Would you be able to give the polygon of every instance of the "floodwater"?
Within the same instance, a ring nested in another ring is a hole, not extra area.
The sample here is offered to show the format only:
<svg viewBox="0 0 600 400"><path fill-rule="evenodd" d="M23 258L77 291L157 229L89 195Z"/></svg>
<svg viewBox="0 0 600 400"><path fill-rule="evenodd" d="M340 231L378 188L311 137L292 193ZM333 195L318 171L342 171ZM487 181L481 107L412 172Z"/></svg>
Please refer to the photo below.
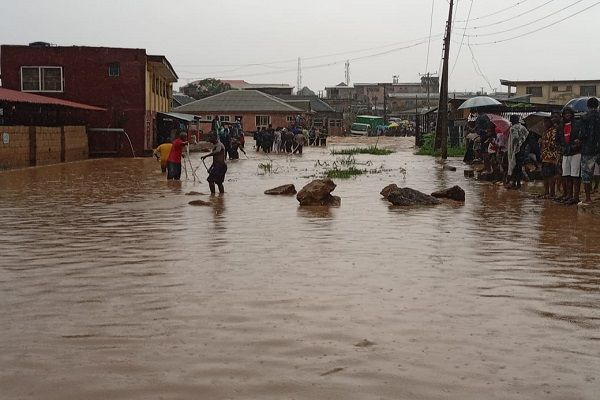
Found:
<svg viewBox="0 0 600 400"><path fill-rule="evenodd" d="M333 162L328 150L309 148L302 157L272 155L275 173L263 175L258 166L266 157L248 149L249 158L230 163L224 197L185 196L191 190L207 193L207 185L184 180L180 185L165 182L154 159L96 160L0 173L0 399L473 399L600 399L600 219L495 186L464 179L458 159L459 172L442 171L433 159L402 151L386 157L356 156L359 162L373 161L373 168L384 166L383 172L336 183L342 207L330 209L300 209L294 197L264 196L263 191L283 183L306 184L314 174L316 161ZM380 198L379 191L391 182L428 192L459 183L468 194L465 206L445 204L434 208L396 209ZM212 202L208 208L187 205L194 198ZM207 175L196 154L192 158L202 180Z"/></svg>

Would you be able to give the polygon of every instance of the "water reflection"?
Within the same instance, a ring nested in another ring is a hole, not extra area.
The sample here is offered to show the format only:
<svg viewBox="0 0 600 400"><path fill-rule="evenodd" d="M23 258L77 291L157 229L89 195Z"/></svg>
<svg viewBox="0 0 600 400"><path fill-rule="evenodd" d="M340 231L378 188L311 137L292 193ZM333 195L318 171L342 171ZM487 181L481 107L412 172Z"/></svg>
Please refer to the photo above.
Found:
<svg viewBox="0 0 600 400"><path fill-rule="evenodd" d="M190 191L207 192L207 185L188 181L168 184L152 159L100 160L0 173L0 288L2 307L0 314L0 381L6 398L190 398L373 398L480 398L484 389L488 398L595 398L599 390L600 353L597 349L600 302L600 227L595 218L500 187L464 180L459 172L444 171L430 159L400 152L383 159L388 172L339 182L334 194L343 198L340 208L299 207L294 197L265 196L262 191L286 183L304 186L317 160L332 159L327 150L308 149L302 157L270 156L280 168L277 174L258 176L257 167L263 156L249 151L251 159L230 163L225 196L184 195ZM429 193L459 183L468 194L465 206L447 202L434 208L398 209L381 200L380 190L391 181ZM366 349L353 346L366 338L376 344ZM187 202L198 199L211 203L207 206L191 207ZM378 161L369 156L358 156L359 162ZM400 167L408 169L405 177L398 172ZM193 154L194 166L201 161Z"/></svg>

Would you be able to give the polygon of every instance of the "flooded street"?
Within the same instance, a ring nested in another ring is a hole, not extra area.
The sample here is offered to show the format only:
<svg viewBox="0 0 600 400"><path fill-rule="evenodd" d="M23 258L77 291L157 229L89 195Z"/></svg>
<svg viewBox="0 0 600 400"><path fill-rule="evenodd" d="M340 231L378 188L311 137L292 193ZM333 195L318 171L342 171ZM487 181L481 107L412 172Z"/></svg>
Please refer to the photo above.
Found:
<svg viewBox="0 0 600 400"><path fill-rule="evenodd" d="M303 156L271 155L275 173L264 175L258 167L267 157L248 148L250 158L228 163L224 197L186 196L187 191L209 192L199 154L191 155L203 183L167 184L155 159L104 159L0 173L0 384L0 399L517 399L598 399L600 395L600 219L496 186L463 178L461 161L453 160L458 172L443 171L433 158L413 156L407 140L400 151L388 156L356 155L359 163L373 162L373 168L383 166L384 172L336 181L342 206L329 209L299 208L295 197L264 196L264 190L291 182L299 189L314 178L316 160L330 162L336 159L325 148L308 148ZM378 193L390 182L428 192L459 184L466 191L466 205L446 203L434 208L404 209L391 207ZM193 199L212 201L209 207L188 206Z"/></svg>

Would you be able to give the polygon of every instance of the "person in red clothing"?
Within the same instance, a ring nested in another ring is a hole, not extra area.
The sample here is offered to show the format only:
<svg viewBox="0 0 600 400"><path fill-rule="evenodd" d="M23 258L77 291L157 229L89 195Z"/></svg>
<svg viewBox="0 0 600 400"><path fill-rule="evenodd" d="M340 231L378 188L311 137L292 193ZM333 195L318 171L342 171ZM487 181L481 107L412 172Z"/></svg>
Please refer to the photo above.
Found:
<svg viewBox="0 0 600 400"><path fill-rule="evenodd" d="M181 174L181 162L183 149L189 142L185 141L186 137L185 133L180 133L178 137L172 142L172 147L167 160L167 180L180 180Z"/></svg>

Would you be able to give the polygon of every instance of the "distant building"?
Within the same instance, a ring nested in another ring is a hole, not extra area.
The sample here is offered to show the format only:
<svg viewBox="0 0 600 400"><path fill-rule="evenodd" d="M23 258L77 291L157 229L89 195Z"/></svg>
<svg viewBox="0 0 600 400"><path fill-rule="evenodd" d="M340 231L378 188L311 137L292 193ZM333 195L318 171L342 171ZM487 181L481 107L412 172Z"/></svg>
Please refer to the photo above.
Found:
<svg viewBox="0 0 600 400"><path fill-rule="evenodd" d="M274 127L288 127L297 115L306 116L309 112L291 105L281 99L257 90L231 90L212 96L192 102L174 109L175 112L195 115L199 117L204 132L208 132L211 128L210 123L215 116L225 122L234 122L239 117L242 121L243 127L246 132L251 132L259 129L266 128L270 125Z"/></svg>
<svg viewBox="0 0 600 400"><path fill-rule="evenodd" d="M175 108L189 103L195 101L195 99L194 98L182 93L174 92L172 94L172 108Z"/></svg>
<svg viewBox="0 0 600 400"><path fill-rule="evenodd" d="M280 84L258 83L257 84L249 83L243 80L220 80L224 83L229 84L232 90L256 90L268 94L277 96L278 95L291 95L293 91L294 87L290 86L287 84ZM194 96L197 92L196 85L201 81L194 81L180 88L181 92L189 96Z"/></svg>
<svg viewBox="0 0 600 400"><path fill-rule="evenodd" d="M509 95L523 96L530 95L531 103L564 105L571 99L583 96L597 96L600 91L600 80L565 80L543 81L514 81L501 79L500 83L508 88Z"/></svg>
<svg viewBox="0 0 600 400"><path fill-rule="evenodd" d="M10 89L33 93L88 104L106 109L106 111L91 114L88 121L88 128L105 129L123 128L130 138L136 155L140 155L151 150L156 143L156 112L167 112L171 109L172 85L178 78L170 63L163 55L147 55L144 49L71 46L52 46L42 43L34 46L4 45L0 47L0 64L3 86ZM90 155L131 155L131 149L123 135L115 132L90 132Z"/></svg>
<svg viewBox="0 0 600 400"><path fill-rule="evenodd" d="M343 113L337 111L323 100L314 95L303 96L301 95L282 95L278 97L294 107L306 109L311 113L310 119L311 125L334 136L343 134L344 130ZM308 108L303 107L301 103L308 103Z"/></svg>

